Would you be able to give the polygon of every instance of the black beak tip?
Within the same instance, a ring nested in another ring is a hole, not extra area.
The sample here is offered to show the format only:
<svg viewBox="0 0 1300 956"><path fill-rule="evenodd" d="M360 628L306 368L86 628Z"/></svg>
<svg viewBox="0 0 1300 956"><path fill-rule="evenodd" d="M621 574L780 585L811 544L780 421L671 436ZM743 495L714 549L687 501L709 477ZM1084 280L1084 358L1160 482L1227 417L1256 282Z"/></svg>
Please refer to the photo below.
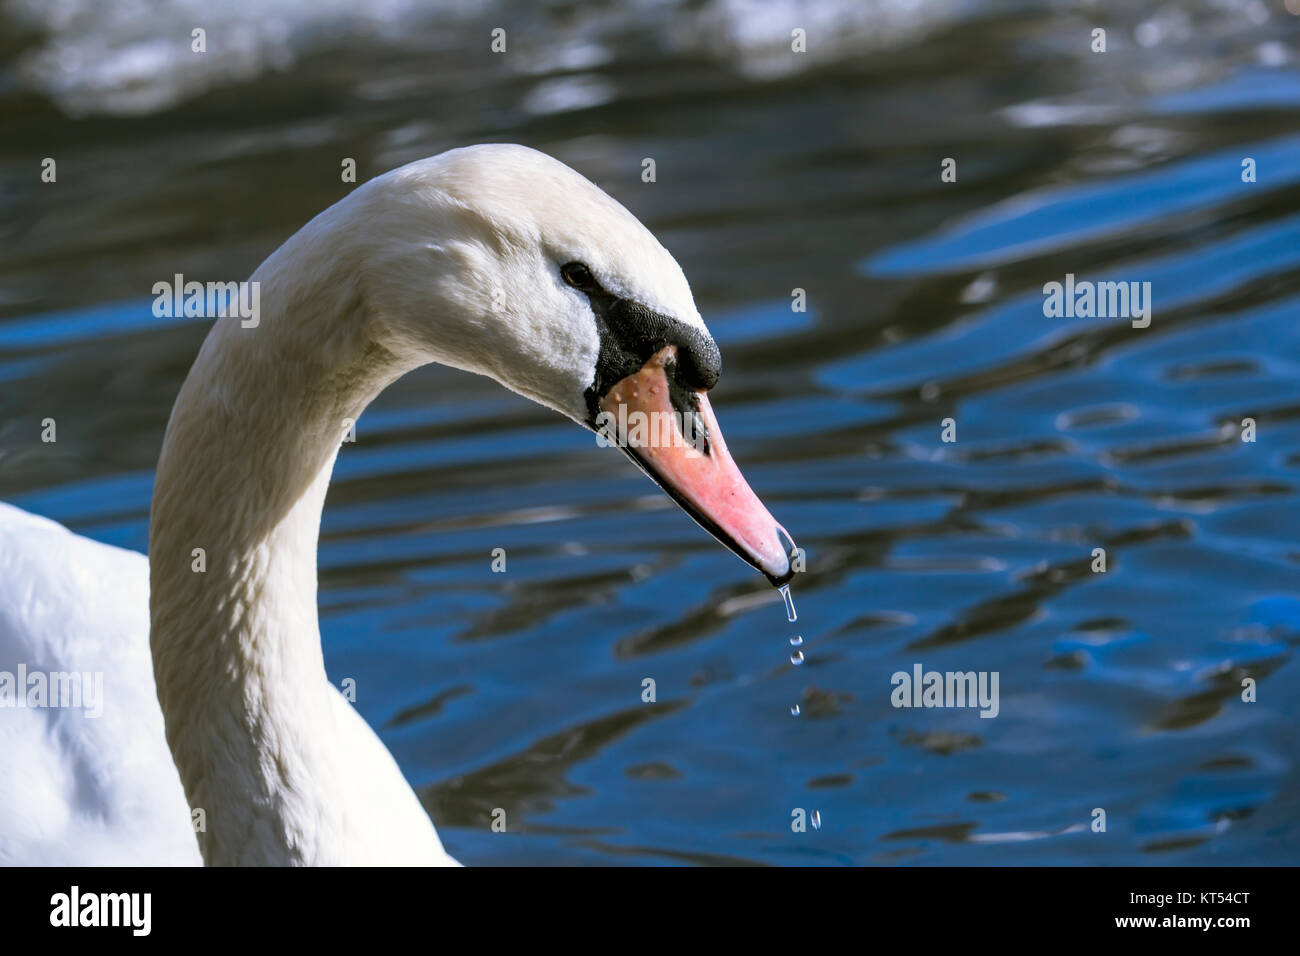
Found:
<svg viewBox="0 0 1300 956"><path fill-rule="evenodd" d="M763 572L773 587L780 588L792 581L796 573L792 565L787 560L787 568L784 574L777 576L764 571Z"/></svg>

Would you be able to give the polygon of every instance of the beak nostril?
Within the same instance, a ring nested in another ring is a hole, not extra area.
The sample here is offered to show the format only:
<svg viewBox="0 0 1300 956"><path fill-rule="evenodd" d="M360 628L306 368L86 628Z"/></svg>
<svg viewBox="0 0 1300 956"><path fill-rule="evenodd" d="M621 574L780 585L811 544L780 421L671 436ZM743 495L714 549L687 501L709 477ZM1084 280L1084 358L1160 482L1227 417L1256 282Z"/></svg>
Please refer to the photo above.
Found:
<svg viewBox="0 0 1300 956"><path fill-rule="evenodd" d="M681 360L681 349L674 349L673 354L663 363L669 399L678 416L679 426L684 440L697 451L707 456L711 453L711 444L708 426L700 414L700 396L705 390L692 385Z"/></svg>
<svg viewBox="0 0 1300 956"><path fill-rule="evenodd" d="M687 440L697 451L706 456L711 455L712 447L707 426L697 410L693 410L690 419L692 431L690 435L684 436Z"/></svg>

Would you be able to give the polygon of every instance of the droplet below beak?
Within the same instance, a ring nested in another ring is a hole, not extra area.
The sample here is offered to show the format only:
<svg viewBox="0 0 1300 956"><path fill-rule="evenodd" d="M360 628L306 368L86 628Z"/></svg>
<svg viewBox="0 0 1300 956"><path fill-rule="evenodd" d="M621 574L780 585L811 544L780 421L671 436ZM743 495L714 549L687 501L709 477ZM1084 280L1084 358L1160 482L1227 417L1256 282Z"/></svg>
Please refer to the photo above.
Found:
<svg viewBox="0 0 1300 956"><path fill-rule="evenodd" d="M696 521L733 552L766 575L774 586L780 586L794 576L784 540L793 542L748 485L729 453L706 393L698 391L687 393L696 408L677 409L672 401L669 379L676 357L676 347L667 345L648 360L641 370L616 383L600 401L601 416L597 424Z"/></svg>

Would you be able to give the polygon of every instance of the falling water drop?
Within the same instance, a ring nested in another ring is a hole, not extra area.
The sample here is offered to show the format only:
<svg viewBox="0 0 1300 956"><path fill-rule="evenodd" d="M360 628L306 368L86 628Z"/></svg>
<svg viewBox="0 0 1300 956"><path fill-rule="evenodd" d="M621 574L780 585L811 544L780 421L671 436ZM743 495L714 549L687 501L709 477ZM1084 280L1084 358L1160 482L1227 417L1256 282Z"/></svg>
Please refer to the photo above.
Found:
<svg viewBox="0 0 1300 956"><path fill-rule="evenodd" d="M814 829L820 829L821 822L819 810L813 810L810 815L809 819Z"/></svg>
<svg viewBox="0 0 1300 956"><path fill-rule="evenodd" d="M780 587L780 592L784 599L787 615L788 622L795 622L797 619L797 615L791 594L789 584Z"/></svg>
<svg viewBox="0 0 1300 956"><path fill-rule="evenodd" d="M798 618L788 584L780 588L780 592L784 600L788 622L795 622ZM790 657L791 665L798 666L803 663L804 657L802 651L794 650ZM797 635L790 638L790 645L796 648L802 644L803 640L801 635ZM791 715L798 717L801 713L801 708L799 704L793 704L790 709Z"/></svg>

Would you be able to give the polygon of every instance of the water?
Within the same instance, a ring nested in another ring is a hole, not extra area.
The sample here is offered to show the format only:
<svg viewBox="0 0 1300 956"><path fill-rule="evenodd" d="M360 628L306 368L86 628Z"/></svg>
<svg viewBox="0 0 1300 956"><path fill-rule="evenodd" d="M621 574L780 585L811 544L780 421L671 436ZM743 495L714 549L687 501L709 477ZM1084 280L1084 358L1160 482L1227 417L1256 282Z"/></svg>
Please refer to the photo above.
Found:
<svg viewBox="0 0 1300 956"><path fill-rule="evenodd" d="M797 614L791 593L789 585L785 585L780 588L780 592L784 600L788 622L795 622L797 619Z"/></svg>
<svg viewBox="0 0 1300 956"><path fill-rule="evenodd" d="M0 31L0 496L113 544L145 547L152 470L168 412L206 326L151 317L150 285L179 271L203 280L240 279L302 223L350 188L336 181L341 157L356 157L361 177L467 141L517 140L546 149L595 179L643 218L681 262L726 359L713 402L730 448L757 492L808 552L808 570L796 578L811 655L791 678L767 582L701 532L624 460L569 424L486 381L443 369L419 370L382 395L341 451L322 526L320 598L330 677L357 679L357 702L434 814L449 850L468 863L1070 864L1299 863L1300 589L1300 92L1296 17L1253 2L1108 5L1109 53L1088 52L1089 18L1066 4L852 3L797 65L736 3L710 2L567 19L509 3L430 17L413 1L398 21L344 35L301 2L249 33L245 67L213 57L146 61L148 31L187 38L195 16L184 2L112 27L123 40L101 51L77 38L71 16L45 41L31 31ZM1043 317L1042 286L1066 276L1153 282L1153 324ZM999 672L1000 713L891 707L891 674L924 669ZM476 45L505 14L522 23L516 57L488 58ZM828 824L793 835L789 810L814 803ZM38 182L34 157L58 156L58 185ZM44 417L58 420L58 444L35 441ZM1109 811L1104 839L1086 827L1096 806ZM492 808L507 809L510 833L490 833ZM645 156L658 158L658 182L639 181ZM508 573L489 572L494 547L508 551ZM656 679L659 703L640 702L643 678ZM941 158L957 159L957 182L940 181ZM1242 678L1257 680L1258 702L1240 701ZM794 287L807 290L808 312L790 311ZM1257 182L1241 182L1242 157L1256 160ZM1245 417L1256 420L1256 442L1240 441Z"/></svg>

